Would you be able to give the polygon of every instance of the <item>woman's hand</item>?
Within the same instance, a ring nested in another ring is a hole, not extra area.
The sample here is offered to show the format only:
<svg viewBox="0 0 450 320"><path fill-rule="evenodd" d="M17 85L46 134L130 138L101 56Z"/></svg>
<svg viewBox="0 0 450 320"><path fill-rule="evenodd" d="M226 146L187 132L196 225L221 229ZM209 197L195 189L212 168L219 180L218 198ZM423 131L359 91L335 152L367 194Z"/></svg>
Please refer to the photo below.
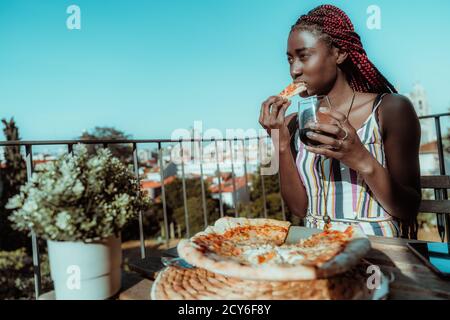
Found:
<svg viewBox="0 0 450 320"><path fill-rule="evenodd" d="M276 138L272 136L272 130L278 130L279 134L278 137L279 149L280 153L289 150L290 144L290 133L288 127L288 125L292 118L296 115L295 113L285 117L286 110L290 106L291 102L287 99L283 98L279 96L272 96L262 103L259 121L263 128L265 128L270 136L274 139ZM273 141L274 144L277 145L277 141Z"/></svg>
<svg viewBox="0 0 450 320"><path fill-rule="evenodd" d="M306 146L306 149L311 152L333 158L338 160L355 171L364 173L368 170L373 158L371 155L361 142L356 130L349 123L345 115L337 111L327 109L318 111L328 115L333 119L330 124L316 123L311 124L309 127L315 131L321 131L333 135L333 137L328 136L314 132L308 132L307 137L330 147L314 147Z"/></svg>

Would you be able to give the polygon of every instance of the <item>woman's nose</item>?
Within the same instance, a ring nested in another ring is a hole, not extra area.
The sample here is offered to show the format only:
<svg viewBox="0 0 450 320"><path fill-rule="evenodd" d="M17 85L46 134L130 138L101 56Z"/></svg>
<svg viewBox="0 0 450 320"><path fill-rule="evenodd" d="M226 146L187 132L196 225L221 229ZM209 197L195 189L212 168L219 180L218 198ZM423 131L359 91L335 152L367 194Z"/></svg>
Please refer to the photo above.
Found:
<svg viewBox="0 0 450 320"><path fill-rule="evenodd" d="M303 67L301 63L293 63L291 66L290 71L292 79L294 80L301 76L303 73Z"/></svg>

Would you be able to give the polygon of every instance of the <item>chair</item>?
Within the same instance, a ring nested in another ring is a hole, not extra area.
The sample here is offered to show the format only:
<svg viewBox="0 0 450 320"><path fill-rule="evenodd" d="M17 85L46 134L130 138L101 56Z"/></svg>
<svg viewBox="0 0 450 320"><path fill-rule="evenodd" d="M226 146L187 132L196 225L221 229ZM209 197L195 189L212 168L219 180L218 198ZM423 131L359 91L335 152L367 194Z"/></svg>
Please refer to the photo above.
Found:
<svg viewBox="0 0 450 320"><path fill-rule="evenodd" d="M435 213L437 216L437 223L438 231L442 241L444 242L447 235L447 242L450 242L450 200L448 200L447 189L450 189L450 176L446 175L442 175L440 176L421 176L421 189L433 189L435 194L435 200L422 200L419 210L419 212L430 213Z"/></svg>

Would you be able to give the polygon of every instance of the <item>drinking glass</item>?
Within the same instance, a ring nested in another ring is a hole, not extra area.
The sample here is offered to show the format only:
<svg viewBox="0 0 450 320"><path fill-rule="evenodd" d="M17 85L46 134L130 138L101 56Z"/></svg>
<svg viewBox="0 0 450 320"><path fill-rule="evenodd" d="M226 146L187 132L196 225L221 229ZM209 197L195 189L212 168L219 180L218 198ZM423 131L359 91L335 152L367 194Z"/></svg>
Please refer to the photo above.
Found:
<svg viewBox="0 0 450 320"><path fill-rule="evenodd" d="M298 116L299 132L300 140L305 144L309 146L315 147L330 148L330 146L321 144L320 142L310 139L306 134L311 131L324 135L329 136L335 138L335 136L331 134L317 130L310 129L310 125L314 123L325 123L333 124L333 118L327 114L319 112L319 108L327 108L331 110L331 104L327 95L317 95L304 98L300 99L298 103Z"/></svg>

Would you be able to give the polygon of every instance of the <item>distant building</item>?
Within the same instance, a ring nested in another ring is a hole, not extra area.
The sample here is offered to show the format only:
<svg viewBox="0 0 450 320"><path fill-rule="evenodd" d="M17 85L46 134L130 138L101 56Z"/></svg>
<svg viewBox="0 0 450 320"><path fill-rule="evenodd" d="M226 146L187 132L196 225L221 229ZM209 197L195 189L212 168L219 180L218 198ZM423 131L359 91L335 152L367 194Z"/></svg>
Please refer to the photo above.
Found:
<svg viewBox="0 0 450 320"><path fill-rule="evenodd" d="M431 114L431 107L428 101L427 95L425 89L421 84L417 82L413 87L413 90L409 93L404 94L411 100L413 105L418 116L425 116ZM424 144L430 142L434 139L434 124L431 118L430 120L421 120L421 133L422 131L421 139L421 143Z"/></svg>
<svg viewBox="0 0 450 320"><path fill-rule="evenodd" d="M233 149L231 153L228 141L221 149L219 142L217 152L214 143L205 144L203 148L203 155L202 168L200 166L200 156L184 163L185 176L194 175L200 175L202 169L204 176L212 176L216 174L217 168L217 159L218 157L220 171L224 173L231 173L233 169L236 176L244 176L246 171L248 173L256 172L259 165L259 157L258 144L252 140L251 143L246 144L245 149L245 153L241 142L232 143ZM181 176L182 172L181 165L178 165L178 176ZM268 143L264 142L264 150L270 150ZM245 162L244 159L244 153L245 155Z"/></svg>
<svg viewBox="0 0 450 320"><path fill-rule="evenodd" d="M413 87L413 89L408 95L414 106L418 115L419 116L423 116L431 114L431 109L428 100L426 92L424 88L420 83L416 83Z"/></svg>
<svg viewBox="0 0 450 320"><path fill-rule="evenodd" d="M34 169L37 169L43 165L49 162L55 161L58 159L57 156L43 153L44 154L37 154L33 155L33 165Z"/></svg>
<svg viewBox="0 0 450 320"><path fill-rule="evenodd" d="M138 157L140 162L145 163L150 161L153 160L152 153L150 149L140 149L138 152Z"/></svg>
<svg viewBox="0 0 450 320"><path fill-rule="evenodd" d="M160 169L158 165L157 167L155 167L150 170L144 170L145 179L151 181L161 181L161 178ZM173 176L177 174L177 166L174 162L169 162L164 164L163 174L165 178L168 177Z"/></svg>
<svg viewBox="0 0 450 320"><path fill-rule="evenodd" d="M151 199L156 201L157 202L161 201L160 200L160 196L162 192L162 186L161 181L144 180L140 181L141 186L141 190L146 191ZM170 176L164 179L164 186L165 186L173 182L176 178L175 176Z"/></svg>
<svg viewBox="0 0 450 320"><path fill-rule="evenodd" d="M439 163L437 143L436 141L432 141L427 143L420 146L419 156L421 175L439 175Z"/></svg>
<svg viewBox="0 0 450 320"><path fill-rule="evenodd" d="M219 189L218 178L212 178L213 184L210 185L209 190L213 199L219 199L219 190L222 192L222 199L223 203L231 207L234 207L233 196L233 180L230 174L222 174L221 179L220 189ZM237 203L245 203L249 201L250 197L246 183L245 177L235 177L236 199Z"/></svg>
<svg viewBox="0 0 450 320"><path fill-rule="evenodd" d="M419 155L420 167L421 171L421 175L439 175L440 173L438 150L437 140L432 141L420 146ZM444 151L444 162L447 174L450 169L450 158L445 156L445 149ZM449 139L443 139L444 149L449 143Z"/></svg>

